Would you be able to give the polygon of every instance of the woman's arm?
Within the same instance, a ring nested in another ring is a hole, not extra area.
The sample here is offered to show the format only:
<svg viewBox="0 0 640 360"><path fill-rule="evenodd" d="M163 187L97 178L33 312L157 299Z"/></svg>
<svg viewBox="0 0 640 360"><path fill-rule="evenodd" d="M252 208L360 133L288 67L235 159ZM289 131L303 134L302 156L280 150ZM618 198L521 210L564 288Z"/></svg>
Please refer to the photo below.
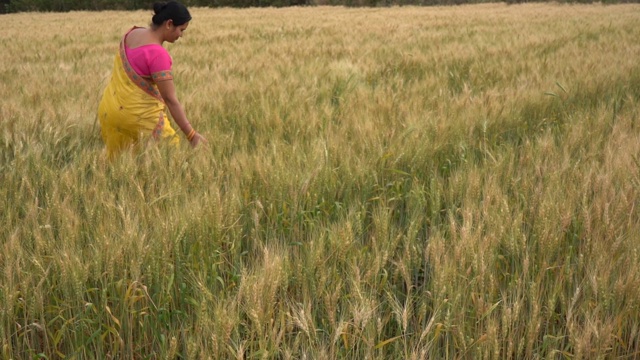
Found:
<svg viewBox="0 0 640 360"><path fill-rule="evenodd" d="M166 104L175 122L187 137L194 130L187 118L183 108L177 97L173 80L171 79L157 81L157 85L160 93ZM194 146L201 142L207 142L199 133L195 132L193 136L190 140L191 145Z"/></svg>

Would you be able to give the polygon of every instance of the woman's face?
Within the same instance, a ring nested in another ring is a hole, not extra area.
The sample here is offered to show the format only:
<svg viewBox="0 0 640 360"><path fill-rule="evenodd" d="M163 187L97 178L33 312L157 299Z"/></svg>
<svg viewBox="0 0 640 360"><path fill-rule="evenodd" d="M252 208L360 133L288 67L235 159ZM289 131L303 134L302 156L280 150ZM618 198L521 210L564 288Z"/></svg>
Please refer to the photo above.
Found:
<svg viewBox="0 0 640 360"><path fill-rule="evenodd" d="M178 26L173 25L172 20L169 20L167 26L168 24L168 30L165 37L166 41L173 43L179 39L181 36L182 38L183 33L187 28L189 24L189 22L186 23Z"/></svg>

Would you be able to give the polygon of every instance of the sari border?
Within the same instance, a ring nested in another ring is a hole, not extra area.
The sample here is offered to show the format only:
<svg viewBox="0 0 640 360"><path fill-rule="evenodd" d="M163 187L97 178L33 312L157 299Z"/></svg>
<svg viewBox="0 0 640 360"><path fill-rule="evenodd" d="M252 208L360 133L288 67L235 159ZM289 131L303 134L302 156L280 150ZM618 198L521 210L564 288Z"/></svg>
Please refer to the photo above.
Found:
<svg viewBox="0 0 640 360"><path fill-rule="evenodd" d="M165 122L164 117L164 112L160 112L159 116L159 120L152 132L152 136L155 140L159 140L160 139Z"/></svg>
<svg viewBox="0 0 640 360"><path fill-rule="evenodd" d="M126 55L125 44L126 38L131 31L139 27L134 27L125 34L121 41L120 46L119 53L124 70L127 75L132 82L142 90L164 104L164 100L156 87L153 86L153 81L151 78L147 78L137 74L130 64Z"/></svg>

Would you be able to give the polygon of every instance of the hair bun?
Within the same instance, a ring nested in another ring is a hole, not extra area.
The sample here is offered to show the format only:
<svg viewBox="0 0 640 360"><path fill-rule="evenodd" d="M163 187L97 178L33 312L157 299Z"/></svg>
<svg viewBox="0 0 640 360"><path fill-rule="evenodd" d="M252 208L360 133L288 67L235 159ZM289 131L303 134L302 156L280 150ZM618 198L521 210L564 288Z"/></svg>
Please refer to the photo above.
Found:
<svg viewBox="0 0 640 360"><path fill-rule="evenodd" d="M187 8L183 5L173 0L166 2L160 2L154 3L153 8L155 14L152 18L152 23L155 25L162 25L165 21L169 20L173 20L173 25L178 26L182 25L191 20L191 16Z"/></svg>
<svg viewBox="0 0 640 360"><path fill-rule="evenodd" d="M167 3L165 2L157 2L153 4L153 6L154 14L158 14L162 12L167 6Z"/></svg>

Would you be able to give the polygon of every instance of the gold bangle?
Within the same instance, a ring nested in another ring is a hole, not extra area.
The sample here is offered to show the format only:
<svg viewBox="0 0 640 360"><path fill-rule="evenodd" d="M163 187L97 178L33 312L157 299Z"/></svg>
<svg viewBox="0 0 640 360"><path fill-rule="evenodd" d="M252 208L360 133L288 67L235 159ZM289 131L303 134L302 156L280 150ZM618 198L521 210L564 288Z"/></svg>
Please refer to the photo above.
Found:
<svg viewBox="0 0 640 360"><path fill-rule="evenodd" d="M194 137L196 133L195 129L192 128L192 129L187 136L188 141L191 141Z"/></svg>

